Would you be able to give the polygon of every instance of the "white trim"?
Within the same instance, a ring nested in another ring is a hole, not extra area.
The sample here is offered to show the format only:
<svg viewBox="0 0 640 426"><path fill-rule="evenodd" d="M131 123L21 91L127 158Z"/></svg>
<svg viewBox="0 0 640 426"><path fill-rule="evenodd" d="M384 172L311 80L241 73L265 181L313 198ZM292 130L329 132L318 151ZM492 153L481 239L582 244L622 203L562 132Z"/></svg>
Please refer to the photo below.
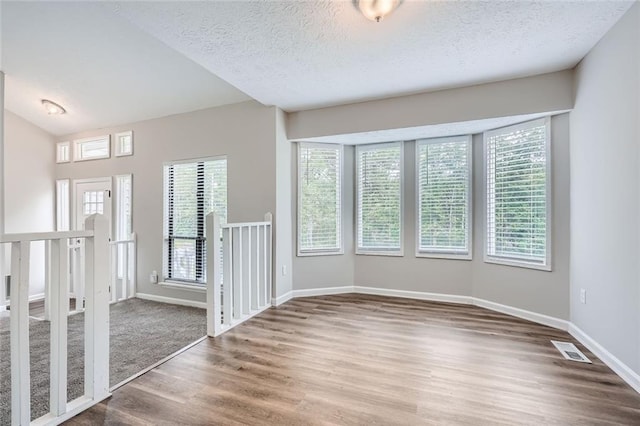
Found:
<svg viewBox="0 0 640 426"><path fill-rule="evenodd" d="M273 307L272 305L267 305L257 310L251 311L251 313L239 320L233 322L229 325L223 325L219 335L215 336L208 335L207 337L215 338L222 334L247 321L258 315L263 312Z"/></svg>
<svg viewBox="0 0 640 426"><path fill-rule="evenodd" d="M473 150L472 135L459 135L461 136L446 137L427 139L420 139L415 142L414 162L415 188L415 256L417 257L460 260L472 260L473 254L473 165ZM467 248L466 252L456 252L434 249L421 249L420 245L421 223L420 175L420 147L425 145L452 142L457 142L465 140L467 147L467 160L468 164L467 189Z"/></svg>
<svg viewBox="0 0 640 426"><path fill-rule="evenodd" d="M86 396L80 397L72 401L68 402L66 412L56 417L49 413L41 417L30 422L30 426L56 426L64 422L98 404L104 400L112 396L111 393L107 393L104 397L97 399L92 399Z"/></svg>
<svg viewBox="0 0 640 426"><path fill-rule="evenodd" d="M73 141L73 161L77 162L82 161L86 161L103 159L107 159L111 157L111 135L101 135L98 136L80 139ZM103 155L94 157L86 158L82 158L81 145L85 144L90 142L102 142L106 143L107 153Z"/></svg>
<svg viewBox="0 0 640 426"><path fill-rule="evenodd" d="M482 307L490 310L506 314L534 322L543 325L565 331L569 330L569 322L558 318L518 308L479 298L473 298L473 304L476 306Z"/></svg>
<svg viewBox="0 0 640 426"><path fill-rule="evenodd" d="M278 297L272 298L272 306L278 306L284 303L285 303L293 298L293 291L290 291Z"/></svg>
<svg viewBox="0 0 640 426"><path fill-rule="evenodd" d="M318 288L308 289L292 290L292 298L307 297L325 295L332 295L337 294L352 293L355 291L353 286L341 286L339 287L332 287Z"/></svg>
<svg viewBox="0 0 640 426"><path fill-rule="evenodd" d="M56 231L69 231L71 228L71 216L70 212L71 206L71 179L58 179L56 182Z"/></svg>
<svg viewBox="0 0 640 426"><path fill-rule="evenodd" d="M202 162L227 160L227 155L221 155L217 156L198 157L185 159L166 161L162 163L163 167L175 165L180 164L185 164Z"/></svg>
<svg viewBox="0 0 640 426"><path fill-rule="evenodd" d="M638 393L640 393L640 375L634 371L628 366L612 354L596 341L573 323L570 323L568 331L572 336L586 347Z"/></svg>
<svg viewBox="0 0 640 426"><path fill-rule="evenodd" d="M471 253L465 254L460 254L444 252L440 253L433 251L431 252L416 252L415 257L418 258L446 259L449 260L472 260L472 256Z"/></svg>
<svg viewBox="0 0 640 426"><path fill-rule="evenodd" d="M343 220L344 210L343 205L346 198L344 195L345 190L344 185L344 146L340 145L321 143L298 142L296 156L297 157L296 166L297 191L296 198L296 233L297 257L333 255L344 255L344 225ZM300 246L300 219L301 187L300 171L301 167L301 148L314 148L333 149L337 150L339 163L338 170L338 205L339 209L337 218L338 222L338 247L325 249L310 249L302 250Z"/></svg>
<svg viewBox="0 0 640 426"><path fill-rule="evenodd" d="M404 141L397 141L395 142L379 143L373 144L357 145L355 149L355 190L354 194L355 198L355 255L372 255L393 256L404 257L404 240L405 220L404 215L405 211L404 206L405 202L404 191L405 190ZM395 146L400 147L400 160L399 164L400 170L400 210L399 214L400 220L400 230L399 249L388 249L382 248L379 250L359 247L360 233L359 219L360 207L360 184L359 179L360 167L360 163L359 159L360 153Z"/></svg>
<svg viewBox="0 0 640 426"><path fill-rule="evenodd" d="M133 155L133 131L127 131L123 132L117 133L114 135L115 155L116 157L129 156ZM121 138L125 138L130 137L130 151L122 151L122 145Z"/></svg>
<svg viewBox="0 0 640 426"><path fill-rule="evenodd" d="M43 293L39 293L37 294L31 295L28 297L28 301L31 302L40 301L45 299L45 294ZM9 307L11 303L11 299L9 298L8 298L5 305L0 306L0 308L5 308L0 310L6 310L6 306L7 307Z"/></svg>
<svg viewBox="0 0 640 426"><path fill-rule="evenodd" d="M182 299L170 297L154 295L150 294L142 293L136 293L136 297L140 299L163 303L192 307L206 309L206 302L202 302Z"/></svg>
<svg viewBox="0 0 640 426"><path fill-rule="evenodd" d="M552 252L553 248L552 239L553 210L552 175L551 122L551 116L544 117L512 125L486 131L483 134L482 142L483 146L483 196L484 200L483 211L484 235L483 254L484 262L517 267L547 271L552 271ZM507 258L494 256L489 254L489 240L488 213L489 194L487 187L488 182L487 178L488 170L488 138L493 135L502 133L505 131L515 131L545 125L545 130L546 180L545 184L546 208L546 257L544 263L538 263L526 260L520 260L516 258Z"/></svg>
<svg viewBox="0 0 640 426"><path fill-rule="evenodd" d="M486 255L484 259L484 263L523 268L527 269L531 269L549 272L553 271L550 264L545 265L540 263L530 262L525 260L519 261L512 258L504 258Z"/></svg>
<svg viewBox="0 0 640 426"><path fill-rule="evenodd" d="M197 284L187 284L170 281L161 281L157 284L163 287L189 291L199 293L206 293L206 286Z"/></svg>
<svg viewBox="0 0 640 426"><path fill-rule="evenodd" d="M356 293L374 295L386 296L415 299L449 303L468 304L472 304L472 297L460 295L433 293L390 289L373 287L359 286L354 286L354 292Z"/></svg>
<svg viewBox="0 0 640 426"><path fill-rule="evenodd" d="M69 163L71 160L71 144L68 140L64 142L60 142L56 143L56 163L58 164L65 163Z"/></svg>
<svg viewBox="0 0 640 426"><path fill-rule="evenodd" d="M100 183L108 184L108 190L110 195L104 202L106 212L108 203L109 215L108 219L109 221L109 237L112 237L113 207L113 180L111 176L101 177L74 179L71 182L71 216L70 229L77 229L77 219L78 201L77 193L79 184ZM79 232L78 230L73 232Z"/></svg>

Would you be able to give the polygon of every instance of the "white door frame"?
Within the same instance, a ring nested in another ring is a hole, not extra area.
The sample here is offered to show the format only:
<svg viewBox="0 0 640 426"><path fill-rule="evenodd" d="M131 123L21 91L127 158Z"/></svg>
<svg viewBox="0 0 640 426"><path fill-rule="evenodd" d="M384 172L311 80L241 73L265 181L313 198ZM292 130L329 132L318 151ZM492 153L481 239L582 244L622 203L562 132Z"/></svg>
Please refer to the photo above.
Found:
<svg viewBox="0 0 640 426"><path fill-rule="evenodd" d="M112 239L113 221L113 178L110 176L106 177L101 177L78 179L72 179L72 192L71 225L72 229L75 229L77 225L77 188L78 184L93 183L108 183L109 190L111 194L109 198L111 216L109 222L109 238Z"/></svg>

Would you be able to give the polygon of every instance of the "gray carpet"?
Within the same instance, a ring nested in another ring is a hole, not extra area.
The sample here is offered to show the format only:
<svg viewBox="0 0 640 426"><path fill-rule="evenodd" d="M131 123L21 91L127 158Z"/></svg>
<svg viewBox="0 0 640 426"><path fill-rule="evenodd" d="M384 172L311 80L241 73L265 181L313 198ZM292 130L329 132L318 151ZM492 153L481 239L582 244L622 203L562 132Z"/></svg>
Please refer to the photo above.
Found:
<svg viewBox="0 0 640 426"><path fill-rule="evenodd" d="M160 303L137 299L130 299L110 306L110 328L111 332L110 349L110 385L115 385L198 339L206 334L206 311L202 309ZM30 320L32 420L49 412L49 323L44 321ZM83 395L83 378L84 374L83 355L83 313L68 317L68 401ZM9 319L6 312L0 319L0 425L10 425L10 374Z"/></svg>

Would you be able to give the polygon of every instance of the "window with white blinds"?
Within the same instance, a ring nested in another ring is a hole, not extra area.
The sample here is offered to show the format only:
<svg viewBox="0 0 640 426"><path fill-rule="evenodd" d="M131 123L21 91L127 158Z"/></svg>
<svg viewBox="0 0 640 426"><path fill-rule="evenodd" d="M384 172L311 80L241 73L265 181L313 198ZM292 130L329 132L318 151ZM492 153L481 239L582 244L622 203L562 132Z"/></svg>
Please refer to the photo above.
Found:
<svg viewBox="0 0 640 426"><path fill-rule="evenodd" d="M226 158L217 158L165 164L164 169L164 280L176 281L199 284L206 283L205 222L206 215L213 211L222 217L222 221L226 222L227 208L227 165Z"/></svg>
<svg viewBox="0 0 640 426"><path fill-rule="evenodd" d="M550 217L550 143L548 118L490 131L485 133L487 197L487 226L486 261L550 270L550 235L549 231Z"/></svg>
<svg viewBox="0 0 640 426"><path fill-rule="evenodd" d="M471 136L461 136L458 137L422 140L416 142L417 168L418 221L417 256L424 256L462 258L471 259L470 243L471 239Z"/></svg>
<svg viewBox="0 0 640 426"><path fill-rule="evenodd" d="M298 255L315 254L337 254L342 253L341 196L342 158L343 148L339 145L308 144L300 143L298 151Z"/></svg>
<svg viewBox="0 0 640 426"><path fill-rule="evenodd" d="M402 225L403 155L401 143L391 143L362 146L357 147L356 163L357 169L357 243L356 254L402 254Z"/></svg>

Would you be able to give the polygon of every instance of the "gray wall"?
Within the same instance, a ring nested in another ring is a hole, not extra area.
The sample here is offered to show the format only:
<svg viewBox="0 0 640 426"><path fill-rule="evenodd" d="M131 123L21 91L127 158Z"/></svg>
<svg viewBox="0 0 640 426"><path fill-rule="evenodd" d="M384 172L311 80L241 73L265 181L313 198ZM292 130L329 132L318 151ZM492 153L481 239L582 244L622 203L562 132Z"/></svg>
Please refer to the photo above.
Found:
<svg viewBox="0 0 640 426"><path fill-rule="evenodd" d="M305 256L294 256L293 263L293 289L300 290L333 287L352 286L354 282L355 267L354 242L354 168L354 147L345 146L343 162L344 166L343 172L342 199L342 219L344 254L340 255ZM297 199L297 143L292 166L293 220L294 229L292 243L293 251L297 254L297 211L296 207Z"/></svg>
<svg viewBox="0 0 640 426"><path fill-rule="evenodd" d="M287 129L289 139L294 140L324 136L431 125L544 112L569 111L573 106L572 69L558 72L523 78L427 93L297 112L289 114Z"/></svg>
<svg viewBox="0 0 640 426"><path fill-rule="evenodd" d="M423 292L462 295L471 295L471 262L464 260L452 260L415 257L416 237L416 199L415 142L404 142L404 182L403 201L404 205L403 224L403 235L404 257L388 256L356 255L355 263L354 284L358 286L373 287ZM356 167L352 162L351 167Z"/></svg>
<svg viewBox="0 0 640 426"><path fill-rule="evenodd" d="M276 109L252 101L98 130L58 138L59 141L130 130L134 131L134 155L131 156L56 165L56 177L73 179L133 173L133 229L138 235L138 292L162 296L204 301L204 294L167 288L149 283L148 277L152 270L162 272L163 225L163 162L175 160L227 155L228 167L228 222L238 222L262 220L266 212L272 212L277 219L276 204Z"/></svg>
<svg viewBox="0 0 640 426"><path fill-rule="evenodd" d="M569 114L563 114L552 118L551 124L552 200L552 272L516 267L512 267L487 263L483 262L485 225L485 207L486 193L483 182L483 167L482 136L478 135L474 137L474 252L472 275L472 290L475 297L567 320L569 319L569 185Z"/></svg>
<svg viewBox="0 0 640 426"><path fill-rule="evenodd" d="M571 116L571 321L636 372L640 373L640 132L640 4L635 4L581 62L576 71L576 95L575 108ZM580 303L579 294L581 287L587 291L586 304Z"/></svg>
<svg viewBox="0 0 640 426"><path fill-rule="evenodd" d="M553 272L483 263L485 189L483 183L482 135L474 136L474 180L473 261L415 258L415 202L415 142L404 142L404 257L355 255L353 250L354 234L354 173L353 148L346 148L345 173L351 181L345 181L344 214L346 248L343 256L294 257L293 289L298 290L351 285L476 297L564 319L569 319L569 174L569 126L567 113L552 119L553 253ZM447 123L515 115L570 110L573 105L573 72L569 70L537 76L423 94L292 113L288 118L288 137L292 139Z"/></svg>
<svg viewBox="0 0 640 426"><path fill-rule="evenodd" d="M53 136L36 126L5 109L5 229L7 233L38 232L54 231L55 184L54 173L55 154ZM32 244L29 295L44 294L44 245L39 242Z"/></svg>

